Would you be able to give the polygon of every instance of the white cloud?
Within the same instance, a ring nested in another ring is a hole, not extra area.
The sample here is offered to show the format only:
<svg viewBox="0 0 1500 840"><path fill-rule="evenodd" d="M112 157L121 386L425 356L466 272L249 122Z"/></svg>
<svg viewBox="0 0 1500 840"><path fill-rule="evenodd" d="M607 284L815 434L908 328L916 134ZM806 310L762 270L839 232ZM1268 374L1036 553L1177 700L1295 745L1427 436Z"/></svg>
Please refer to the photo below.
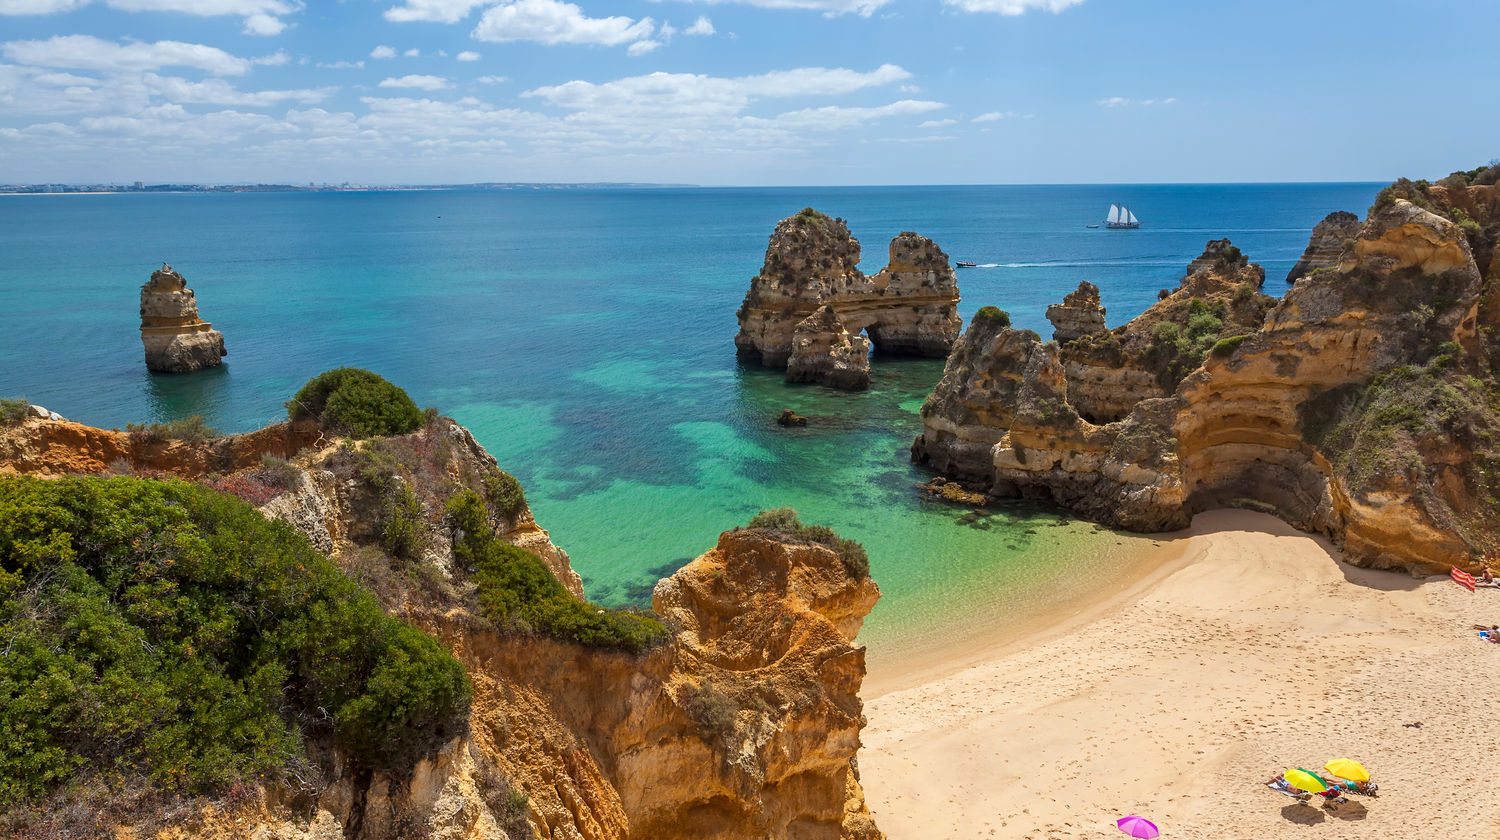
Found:
<svg viewBox="0 0 1500 840"><path fill-rule="evenodd" d="M71 10L87 4L90 0L0 0L0 15L47 15Z"/></svg>
<svg viewBox="0 0 1500 840"><path fill-rule="evenodd" d="M589 44L612 46L649 39L655 27L654 21L648 17L637 20L622 16L587 18L577 5L559 0L515 0L485 11L473 33L475 39L492 42L533 41L544 44Z"/></svg>
<svg viewBox="0 0 1500 840"><path fill-rule="evenodd" d="M283 31L289 25L278 18L259 13L245 18L243 31L247 34L267 37L276 35Z"/></svg>
<svg viewBox="0 0 1500 840"><path fill-rule="evenodd" d="M1017 116L1014 112L1000 112L989 112L981 114L973 118L970 122L979 123L990 122L1014 118Z"/></svg>
<svg viewBox="0 0 1500 840"><path fill-rule="evenodd" d="M476 81L477 81L483 84L491 85L503 83L509 81L509 78L504 76L488 75L477 77Z"/></svg>
<svg viewBox="0 0 1500 840"><path fill-rule="evenodd" d="M284 66L290 62L290 57L284 50L279 50L275 53L251 59L251 63L255 65L268 66Z"/></svg>
<svg viewBox="0 0 1500 840"><path fill-rule="evenodd" d="M386 45L379 45L370 52L370 57L376 59L390 59L395 58L397 54L394 48Z"/></svg>
<svg viewBox="0 0 1500 840"><path fill-rule="evenodd" d="M410 48L401 53L405 57L418 57L420 54L420 48Z"/></svg>
<svg viewBox="0 0 1500 840"><path fill-rule="evenodd" d="M1097 104L1104 107L1113 108L1139 105L1144 106L1169 105L1178 101L1173 97L1158 99L1153 98L1141 100L1135 100L1124 97L1116 96L1098 100Z"/></svg>
<svg viewBox="0 0 1500 840"><path fill-rule="evenodd" d="M320 62L315 65L320 68L331 69L362 69L366 63L362 60L353 62L341 60L329 63Z"/></svg>
<svg viewBox="0 0 1500 840"><path fill-rule="evenodd" d="M920 86L912 84L903 84L898 87L899 92L911 94L919 93L921 90Z"/></svg>
<svg viewBox="0 0 1500 840"><path fill-rule="evenodd" d="M712 23L708 17L704 16L699 16L692 25L683 30L684 34L691 36L709 36L714 35L716 31Z"/></svg>
<svg viewBox="0 0 1500 840"><path fill-rule="evenodd" d="M144 79L146 85L154 93L174 103L226 105L257 107L266 107L287 101L307 105L319 103L338 90L334 87L294 90L275 90L252 92L241 92L222 79L210 79L199 82L193 82L177 77L163 77L148 73Z"/></svg>
<svg viewBox="0 0 1500 840"><path fill-rule="evenodd" d="M445 89L451 86L447 79L443 77L430 75L411 74L398 78L387 78L379 83L379 87L386 88L420 89L430 91Z"/></svg>
<svg viewBox="0 0 1500 840"><path fill-rule="evenodd" d="M464 62L480 61L481 56L478 52L472 51L462 51L456 55L456 60Z"/></svg>
<svg viewBox="0 0 1500 840"><path fill-rule="evenodd" d="M139 42L120 44L86 35L55 36L45 41L14 41L0 44L0 52L13 61L33 65L107 71L152 70L168 66L192 67L216 75L242 75L250 69L251 62L214 47L175 41Z"/></svg>
<svg viewBox="0 0 1500 840"><path fill-rule="evenodd" d="M1020 15L1032 10L1038 10L1058 13L1070 7L1081 4L1084 0L943 0L944 4L956 7L964 11L976 13L993 13L1012 16Z"/></svg>
<svg viewBox="0 0 1500 840"><path fill-rule="evenodd" d="M927 120L918 125L918 128L936 128L956 124L957 120L949 118L938 120Z"/></svg>
<svg viewBox="0 0 1500 840"><path fill-rule="evenodd" d="M910 74L899 66L887 64L867 73L841 68L802 68L737 78L714 77L697 74L671 74L660 72L598 84L576 80L559 85L540 87L523 93L522 97L538 97L560 107L572 109L626 108L653 113L687 111L710 113L738 113L757 98L844 94L909 78Z"/></svg>
<svg viewBox="0 0 1500 840"><path fill-rule="evenodd" d="M444 23L455 23L467 17L474 8L492 2L492 0L405 0L404 5L388 8L384 14L385 19L396 22L426 21Z"/></svg>
<svg viewBox="0 0 1500 840"><path fill-rule="evenodd" d="M627 54L631 56L639 56L653 51L661 46L662 42L655 40L643 40L631 44L627 49Z"/></svg>
<svg viewBox="0 0 1500 840"><path fill-rule="evenodd" d="M878 9L889 4L893 0L697 0L708 4L735 3L770 9L790 9L819 11L830 17L852 13L864 17L869 17ZM1082 0L1072 0L1077 3Z"/></svg>
<svg viewBox="0 0 1500 840"><path fill-rule="evenodd" d="M943 103L917 100L903 100L886 105L875 107L858 107L828 106L784 113L776 116L773 122L783 127L828 131L851 128L866 122L890 116L920 114L947 107Z"/></svg>

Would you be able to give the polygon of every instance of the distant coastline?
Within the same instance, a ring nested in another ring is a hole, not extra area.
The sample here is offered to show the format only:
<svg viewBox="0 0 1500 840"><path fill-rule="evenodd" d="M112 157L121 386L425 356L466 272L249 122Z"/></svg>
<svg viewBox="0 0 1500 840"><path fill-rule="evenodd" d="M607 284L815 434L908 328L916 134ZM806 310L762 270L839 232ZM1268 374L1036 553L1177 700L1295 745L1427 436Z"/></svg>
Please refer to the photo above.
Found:
<svg viewBox="0 0 1500 840"><path fill-rule="evenodd" d="M620 189L624 190L681 188L697 186L690 184L631 183L619 182L557 183L493 182L462 184L402 185L378 185L345 183L335 184L148 184L138 182L134 184L66 184L57 183L0 185L0 195L86 195L149 193L164 194L200 193L307 192L403 192L426 191L516 191L523 190L548 191Z"/></svg>

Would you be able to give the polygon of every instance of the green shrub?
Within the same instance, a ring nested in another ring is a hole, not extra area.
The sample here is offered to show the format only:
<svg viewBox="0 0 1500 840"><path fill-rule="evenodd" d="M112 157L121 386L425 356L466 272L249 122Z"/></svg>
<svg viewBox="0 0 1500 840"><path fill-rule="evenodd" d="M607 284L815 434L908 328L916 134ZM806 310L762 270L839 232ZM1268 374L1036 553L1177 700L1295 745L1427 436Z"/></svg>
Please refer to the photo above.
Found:
<svg viewBox="0 0 1500 840"><path fill-rule="evenodd" d="M761 511L747 523L746 528L772 530L802 540L817 543L832 549L838 554L846 569L857 581L869 578L869 565L867 552L858 541L842 538L827 526L806 526L801 523L794 509L784 507Z"/></svg>
<svg viewBox="0 0 1500 840"><path fill-rule="evenodd" d="M1248 335L1233 336L1221 339L1214 344L1211 351L1215 356L1222 357L1228 357L1234 354L1240 345Z"/></svg>
<svg viewBox="0 0 1500 840"><path fill-rule="evenodd" d="M149 442L161 440L180 440L192 442L204 442L217 438L219 433L213 428L208 426L203 415L192 415L185 418L174 419L165 423L153 423L149 424L127 423L126 430L132 437L141 442Z"/></svg>
<svg viewBox="0 0 1500 840"><path fill-rule="evenodd" d="M423 424L424 416L405 391L372 372L355 368L338 368L318 375L305 384L287 405L289 416L292 420L314 419L326 426L358 438L405 434L415 430Z"/></svg>
<svg viewBox="0 0 1500 840"><path fill-rule="evenodd" d="M1003 328L1011 327L1011 320L1008 313L994 306L983 306L976 312L971 323L984 323L993 325Z"/></svg>
<svg viewBox="0 0 1500 840"><path fill-rule="evenodd" d="M608 610L575 598L552 574L540 558L493 535L486 501L471 490L458 492L445 503L450 523L457 531L453 546L455 559L472 570L482 614L497 625L510 630L538 632L590 646L619 649L639 653L668 640L670 633L651 615L630 610Z"/></svg>
<svg viewBox="0 0 1500 840"><path fill-rule="evenodd" d="M24 420L29 415L30 404L28 400L22 399L0 399L0 423L18 423Z"/></svg>
<svg viewBox="0 0 1500 840"><path fill-rule="evenodd" d="M297 487L301 472L297 467L285 459L268 453L262 455L261 461L260 476L265 483L282 489L291 490Z"/></svg>
<svg viewBox="0 0 1500 840"><path fill-rule="evenodd" d="M518 481L511 475L503 470L496 469L482 477L484 494L492 509L501 517L508 520L513 520L527 504L523 489Z"/></svg>
<svg viewBox="0 0 1500 840"><path fill-rule="evenodd" d="M1172 343L1177 341L1181 333L1180 327L1175 323L1168 321L1161 321L1152 326L1151 333L1153 340L1159 343Z"/></svg>
<svg viewBox="0 0 1500 840"><path fill-rule="evenodd" d="M738 710L729 697L714 686L710 680L706 680L687 690L683 709L704 736L709 736L708 740L725 740L732 732L736 721Z"/></svg>
<svg viewBox="0 0 1500 840"><path fill-rule="evenodd" d="M382 547L391 555L405 559L416 559L420 548L425 527L422 515L423 511L420 501L409 484L404 482L384 495L381 512L382 526L380 541Z"/></svg>
<svg viewBox="0 0 1500 840"><path fill-rule="evenodd" d="M307 763L307 739L329 739L356 767L398 770L462 730L471 693L463 668L432 639L382 613L372 596L344 576L288 524L269 521L237 499L185 482L89 477L48 480L0 475L0 624L7 654L0 657L0 808L32 800L82 774L141 774L163 789L184 793L221 791L237 780L274 779L289 765Z"/></svg>

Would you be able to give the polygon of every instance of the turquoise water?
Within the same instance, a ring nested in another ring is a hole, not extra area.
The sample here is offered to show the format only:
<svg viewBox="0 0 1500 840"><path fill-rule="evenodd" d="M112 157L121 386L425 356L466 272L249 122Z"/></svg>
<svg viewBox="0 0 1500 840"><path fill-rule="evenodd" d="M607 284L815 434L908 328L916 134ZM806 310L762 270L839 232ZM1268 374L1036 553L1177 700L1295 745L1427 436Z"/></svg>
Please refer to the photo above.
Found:
<svg viewBox="0 0 1500 840"><path fill-rule="evenodd" d="M776 221L806 205L846 218L864 246L866 272L883 267L889 238L908 228L933 238L953 257L982 263L959 273L964 317L986 303L1008 309L1018 324L1049 334L1044 308L1087 279L1099 285L1113 326L1147 307L1211 238L1227 236L1268 270L1267 292L1278 295L1314 224L1331 210L1367 208L1379 184L1254 185L339 193L0 197L0 287L7 305L0 351L0 396L23 396L75 420L106 427L200 413L222 431L245 431L282 417L282 403L306 378L333 366L372 368L466 425L523 484L539 521L571 556L593 598L610 604L647 601L651 585L762 508L785 505L864 543L886 596L867 626L871 647L935 643L952 629L934 615L994 626L1077 591L1080 581L1123 579L1140 540L1020 504L981 515L921 499L911 486L927 478L906 460L921 401L941 374L940 360L879 361L871 391L857 395L783 383L776 372L740 366L734 354L735 313ZM138 288L163 260L174 264L197 292L203 316L224 332L229 353L224 368L180 378L146 372L138 335ZM1145 225L1136 232L1089 230L1113 201L1129 203ZM783 429L770 421L785 406L813 419L806 429Z"/></svg>

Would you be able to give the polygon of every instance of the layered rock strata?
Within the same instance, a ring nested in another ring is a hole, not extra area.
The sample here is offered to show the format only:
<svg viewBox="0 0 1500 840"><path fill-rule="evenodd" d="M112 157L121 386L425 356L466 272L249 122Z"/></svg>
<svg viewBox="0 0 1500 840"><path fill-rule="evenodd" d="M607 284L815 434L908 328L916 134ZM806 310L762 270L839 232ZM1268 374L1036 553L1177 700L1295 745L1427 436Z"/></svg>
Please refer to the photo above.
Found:
<svg viewBox="0 0 1500 840"><path fill-rule="evenodd" d="M739 331L734 341L741 357L772 367L787 367L789 381L811 381L842 388L866 388L869 378L859 376L855 357L860 351L864 332L876 351L884 354L944 357L963 328L956 309L959 298L956 277L946 254L930 239L905 231L890 242L888 265L872 277L859 271L860 246L842 219L831 218L810 208L779 222L770 239L761 271L753 280L738 314ZM831 310L832 318L820 313L825 306Z"/></svg>
<svg viewBox="0 0 1500 840"><path fill-rule="evenodd" d="M1332 269L1339 265L1342 260L1347 242L1358 236L1362 223L1356 214L1344 211L1335 211L1327 216L1314 227L1307 247L1299 260L1289 272L1286 278L1286 283L1292 283L1314 272Z"/></svg>
<svg viewBox="0 0 1500 840"><path fill-rule="evenodd" d="M141 289L141 333L147 366L152 372L185 373L220 365L223 357L227 355L222 334L200 318L193 290L187 288L185 279L168 265L164 264Z"/></svg>
<svg viewBox="0 0 1500 840"><path fill-rule="evenodd" d="M385 608L440 638L465 666L475 689L467 734L403 772L354 772L333 756L324 776L295 791L267 787L182 817L166 832L126 834L176 840L215 840L259 836L313 840L403 840L412 836L442 840L685 840L710 836L724 840L880 840L854 769L863 717L858 692L864 673L864 651L853 639L880 593L871 579L852 574L833 550L778 531L738 530L722 533L716 546L657 586L652 605L677 631L668 642L638 655L495 628L477 614L470 571L456 562L443 502L464 488L482 493L499 466L462 426L441 418L412 433L358 444L322 435L313 423L284 425L214 442L172 441L162 449L134 450L131 435L36 418L0 430L0 469L47 474L125 469L135 463L148 472L204 480L250 498L268 486L277 491L259 510L296 528L376 593ZM573 594L582 596L581 580L524 503L493 512L495 535L535 553ZM379 546L384 516L380 487L409 487L421 511L417 559L390 558ZM260 462L262 453L292 457L291 465L273 469ZM387 480L370 483L371 469L391 471Z"/></svg>
<svg viewBox="0 0 1500 840"><path fill-rule="evenodd" d="M1054 327L1053 339L1060 343L1067 343L1081 337L1107 332L1105 318L1106 310L1101 304L1098 286L1083 280L1077 290L1067 295L1061 304L1048 305L1045 315Z"/></svg>
<svg viewBox="0 0 1500 840"><path fill-rule="evenodd" d="M924 429L913 445L913 457L944 473L989 484L991 494L1047 498L1097 520L1133 530L1154 531L1184 527L1195 511L1232 505L1271 511L1300 528L1330 535L1359 564L1424 572L1445 571L1451 565L1472 568L1498 553L1500 422L1492 408L1499 393L1494 373L1500 355L1484 325L1500 323L1494 242L1500 234L1500 198L1494 185L1400 183L1383 194L1336 267L1304 277L1270 310L1247 283L1264 274L1225 243L1214 243L1174 293L1120 330L1050 346L1001 318L975 319L955 348L941 381L922 409Z"/></svg>

